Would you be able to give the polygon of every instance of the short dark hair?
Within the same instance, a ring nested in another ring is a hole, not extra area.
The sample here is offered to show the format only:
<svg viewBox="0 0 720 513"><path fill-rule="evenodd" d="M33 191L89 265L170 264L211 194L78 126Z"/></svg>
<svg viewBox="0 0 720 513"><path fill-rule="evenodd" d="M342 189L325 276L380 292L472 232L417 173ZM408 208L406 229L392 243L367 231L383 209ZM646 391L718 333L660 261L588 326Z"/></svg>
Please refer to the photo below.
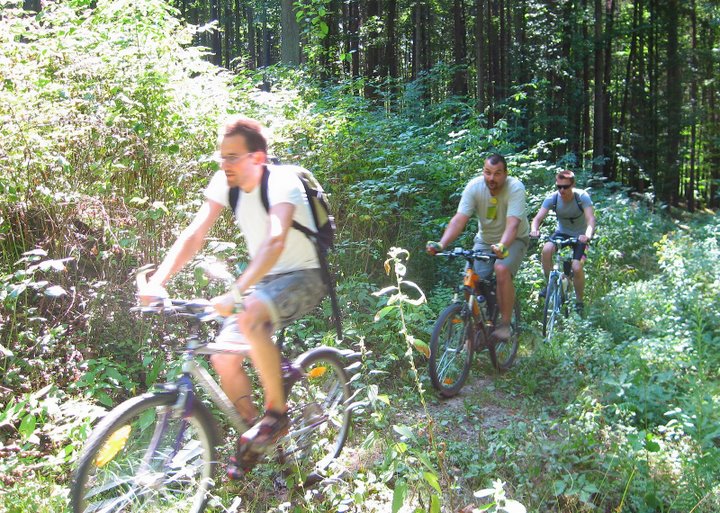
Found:
<svg viewBox="0 0 720 513"><path fill-rule="evenodd" d="M557 173L556 178L556 180L570 180L573 185L575 184L575 175L573 171L565 169Z"/></svg>
<svg viewBox="0 0 720 513"><path fill-rule="evenodd" d="M263 134L263 127L259 122L253 119L241 116L237 116L227 121L221 134L222 137L230 137L238 135L243 136L249 152L262 151L267 153L267 140Z"/></svg>
<svg viewBox="0 0 720 513"><path fill-rule="evenodd" d="M485 160L490 162L490 164L495 165L499 163L503 164L504 171L507 172L507 164L505 159L501 154L495 153L491 153Z"/></svg>

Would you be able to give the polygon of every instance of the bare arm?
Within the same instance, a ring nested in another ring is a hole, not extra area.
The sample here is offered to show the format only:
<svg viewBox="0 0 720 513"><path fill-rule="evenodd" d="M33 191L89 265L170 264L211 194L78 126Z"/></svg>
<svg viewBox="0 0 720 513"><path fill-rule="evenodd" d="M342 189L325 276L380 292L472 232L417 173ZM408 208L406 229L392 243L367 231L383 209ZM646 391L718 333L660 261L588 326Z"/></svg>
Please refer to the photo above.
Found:
<svg viewBox="0 0 720 513"><path fill-rule="evenodd" d="M463 231L470 217L460 213L456 213L454 217L450 220L440 241L443 248L445 248L455 240Z"/></svg>
<svg viewBox="0 0 720 513"><path fill-rule="evenodd" d="M532 221L530 233L531 237L539 237L539 229L544 219L547 215L549 211L547 208L541 207L536 215Z"/></svg>
<svg viewBox="0 0 720 513"><path fill-rule="evenodd" d="M173 245L157 270L149 280L149 285L164 286L170 278L184 266L201 248L208 232L216 221L225 206L210 200L206 200L189 226L185 228Z"/></svg>
<svg viewBox="0 0 720 513"><path fill-rule="evenodd" d="M500 243L507 248L513 243L516 237L518 228L520 223L520 218L513 216L508 216L506 222L506 226L502 236L501 237Z"/></svg>
<svg viewBox="0 0 720 513"><path fill-rule="evenodd" d="M587 243L593 236L595 232L596 222L594 213L594 209L592 204L584 209L584 214L587 226L585 234L579 237L580 242Z"/></svg>

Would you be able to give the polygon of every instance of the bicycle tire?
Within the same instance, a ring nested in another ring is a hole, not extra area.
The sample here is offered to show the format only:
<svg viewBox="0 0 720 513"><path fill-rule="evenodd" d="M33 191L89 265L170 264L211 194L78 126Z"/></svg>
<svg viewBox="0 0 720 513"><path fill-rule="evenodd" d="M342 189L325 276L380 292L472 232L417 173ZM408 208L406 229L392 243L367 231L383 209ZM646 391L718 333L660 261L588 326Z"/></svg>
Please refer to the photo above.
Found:
<svg viewBox="0 0 720 513"><path fill-rule="evenodd" d="M458 302L450 305L442 311L434 326L430 341L429 374L434 388L444 397L451 397L457 394L465 383L470 371L474 349L475 332L472 315L467 311L467 306L463 303Z"/></svg>
<svg viewBox="0 0 720 513"><path fill-rule="evenodd" d="M185 415L178 416L174 406L178 400L178 391L150 393L127 400L109 412L92 432L79 458L71 486L71 510L75 513L130 511L177 512L200 513L205 509L213 483L217 460L216 451L219 439L215 422L207 408L201 402L195 402Z"/></svg>
<svg viewBox="0 0 720 513"><path fill-rule="evenodd" d="M297 358L294 363L295 367L302 369L304 376L292 386L287 396L288 412L291 419L289 432L281 441L282 459L291 471L298 471L304 481L312 474L321 474L340 453L347 439L351 424L351 391L346 372L342 363L344 357L334 348L321 347L308 351Z"/></svg>
<svg viewBox="0 0 720 513"><path fill-rule="evenodd" d="M509 339L504 341L498 341L492 337L489 346L489 355L492 363L496 370L503 372L511 368L514 363L518 350L521 331L521 313L519 303L516 301L513 306L510 328L511 335ZM496 308L495 319L492 320L495 326L497 322L498 313Z"/></svg>
<svg viewBox="0 0 720 513"><path fill-rule="evenodd" d="M548 283L543 312L543 336L545 341L549 341L552 337L554 333L556 324L558 320L558 315L560 310L562 290L555 278L551 278Z"/></svg>

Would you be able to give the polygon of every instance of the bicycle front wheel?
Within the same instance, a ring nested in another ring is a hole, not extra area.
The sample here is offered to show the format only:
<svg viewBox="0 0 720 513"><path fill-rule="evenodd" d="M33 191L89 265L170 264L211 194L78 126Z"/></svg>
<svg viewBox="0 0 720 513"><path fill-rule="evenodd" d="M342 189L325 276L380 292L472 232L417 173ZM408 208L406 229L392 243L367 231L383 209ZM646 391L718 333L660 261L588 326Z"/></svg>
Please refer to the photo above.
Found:
<svg viewBox="0 0 720 513"><path fill-rule="evenodd" d="M281 443L283 459L290 466L290 470L297 470L305 481L313 473L321 473L340 454L348 435L351 422L351 391L340 353L333 348L321 347L309 351L297 358L293 365L302 370L304 377L291 387L287 399L291 421L289 432Z"/></svg>
<svg viewBox="0 0 720 513"><path fill-rule="evenodd" d="M471 366L474 347L475 333L472 316L464 303L454 303L446 308L440 315L434 326L430 341L429 374L434 387L443 397L450 397L456 395L460 390L468 377Z"/></svg>
<svg viewBox="0 0 720 513"><path fill-rule="evenodd" d="M124 402L110 412L100 423L90 436L79 459L71 490L71 504L73 513L146 511L157 512L181 512L198 513L204 510L209 497L216 461L215 450L218 440L215 423L209 411L199 402L194 403L189 411L178 412L174 406L179 398L177 392L144 394Z"/></svg>
<svg viewBox="0 0 720 513"><path fill-rule="evenodd" d="M551 278L548 283L543 313L543 336L545 341L549 341L553 336L559 316L562 300L561 296L562 291L558 283L555 278Z"/></svg>
<svg viewBox="0 0 720 513"><path fill-rule="evenodd" d="M516 301L513 307L512 316L510 323L510 338L502 341L495 340L493 336L489 348L489 353L492 364L499 371L505 371L512 367L518 350L521 331L521 316L519 303ZM493 324L497 326L497 312Z"/></svg>

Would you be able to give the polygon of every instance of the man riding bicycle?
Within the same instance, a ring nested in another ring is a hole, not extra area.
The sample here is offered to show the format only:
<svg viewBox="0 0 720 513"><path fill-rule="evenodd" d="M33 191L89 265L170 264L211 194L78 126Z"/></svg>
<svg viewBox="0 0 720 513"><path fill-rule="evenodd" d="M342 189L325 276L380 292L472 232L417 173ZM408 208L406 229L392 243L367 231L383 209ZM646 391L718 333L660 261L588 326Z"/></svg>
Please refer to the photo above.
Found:
<svg viewBox="0 0 720 513"><path fill-rule="evenodd" d="M275 331L306 314L319 304L327 293L315 247L301 231L291 229L294 221L312 230L316 228L302 182L293 172L270 172L268 180L268 210L263 204L261 196L261 180L266 167L267 142L261 125L255 120L239 117L227 122L221 131L219 141L220 170L215 173L204 192L205 201L191 223L180 235L144 289L137 292L144 305L166 295L163 285L200 250L209 231L225 208L230 206L229 192L231 187L239 187L240 191L234 214L236 222L245 239L251 261L228 292L211 301L220 315L228 317L217 340L232 342L247 342L251 361L258 374L264 391L265 415L259 422L253 423L258 413L252 401L250 382L242 366L244 356L231 354L213 355L211 362L220 377L222 387L242 417L253 427L241 436L238 451L252 446L254 453L279 439L287 430L289 422L282 383L279 350L271 338ZM230 466L231 476L238 469Z"/></svg>
<svg viewBox="0 0 720 513"><path fill-rule="evenodd" d="M573 278L576 300L576 312L583 314L584 273L583 267L587 245L593 236L596 222L592 202L588 193L584 190L575 188L575 174L569 170L562 170L556 176L556 191L547 197L532 222L530 236L535 238L539 237L539 228L550 209L555 210L557 219L557 228L553 237L566 238L577 237L578 243L574 246L572 262ZM542 266L546 281L552 269L552 261L556 246L551 242L547 242L542 249ZM545 286L540 293L540 297L544 297L547 290Z"/></svg>
<svg viewBox="0 0 720 513"><path fill-rule="evenodd" d="M491 250L498 258L492 266L486 262L476 261L474 265L476 272L485 280L495 271L497 286L496 292L501 318L492 336L502 341L510 339L510 322L515 301L515 289L512 281L527 251L528 243L529 226L526 215L526 195L524 186L520 180L514 177L508 177L507 166L504 156L497 154L492 154L484 161L483 174L470 181L464 189L456 214L450 221L439 242L427 242L426 251L431 254L441 251L455 240L463 231L471 216L475 214L478 219L478 229L473 249L486 251Z"/></svg>

